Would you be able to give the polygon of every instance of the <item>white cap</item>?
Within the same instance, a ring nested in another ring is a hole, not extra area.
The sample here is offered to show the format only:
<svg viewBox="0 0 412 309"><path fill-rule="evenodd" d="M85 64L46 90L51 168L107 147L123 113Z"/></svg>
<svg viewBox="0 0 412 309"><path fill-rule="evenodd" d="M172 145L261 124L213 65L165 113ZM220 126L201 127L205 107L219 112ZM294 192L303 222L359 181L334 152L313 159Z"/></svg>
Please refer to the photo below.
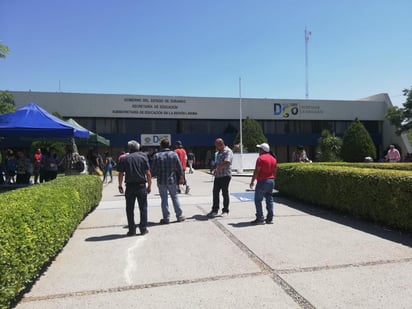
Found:
<svg viewBox="0 0 412 309"><path fill-rule="evenodd" d="M263 143L259 145L256 145L257 148L261 148L262 150L266 152L270 152L270 148L268 144L267 143Z"/></svg>

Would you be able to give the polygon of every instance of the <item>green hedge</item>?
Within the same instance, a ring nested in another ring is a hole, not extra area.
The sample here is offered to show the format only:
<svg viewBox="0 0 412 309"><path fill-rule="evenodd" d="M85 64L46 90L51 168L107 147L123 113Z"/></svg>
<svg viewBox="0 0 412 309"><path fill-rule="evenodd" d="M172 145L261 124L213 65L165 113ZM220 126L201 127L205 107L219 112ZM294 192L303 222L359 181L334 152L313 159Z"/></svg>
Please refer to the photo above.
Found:
<svg viewBox="0 0 412 309"><path fill-rule="evenodd" d="M407 170L398 170L371 168L360 168L356 164L353 168L350 164L335 165L329 164L279 164L276 182L276 189L282 194L307 202L331 208L363 218L382 225L412 232L412 172ZM379 165L389 167L384 164Z"/></svg>
<svg viewBox="0 0 412 309"><path fill-rule="evenodd" d="M100 202L102 195L102 183L99 177L86 175L72 176L59 177L53 181L0 194L0 308L7 308L11 303L31 282L38 277L42 269L63 247L85 215Z"/></svg>
<svg viewBox="0 0 412 309"><path fill-rule="evenodd" d="M337 166L354 167L363 168L382 169L401 170L412 171L412 163L379 163L375 162L367 163L365 162L359 163L337 162L320 162L316 163L312 163L316 165L331 166Z"/></svg>

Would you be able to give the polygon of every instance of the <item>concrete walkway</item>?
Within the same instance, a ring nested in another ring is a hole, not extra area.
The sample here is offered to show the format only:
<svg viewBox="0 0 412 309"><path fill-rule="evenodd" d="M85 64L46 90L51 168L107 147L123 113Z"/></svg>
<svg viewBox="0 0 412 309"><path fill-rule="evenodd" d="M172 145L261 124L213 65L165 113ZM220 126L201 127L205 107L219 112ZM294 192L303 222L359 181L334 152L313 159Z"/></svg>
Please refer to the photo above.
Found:
<svg viewBox="0 0 412 309"><path fill-rule="evenodd" d="M209 220L205 215L211 210L212 175L197 171L186 176L192 189L188 195L179 195L187 222L158 225L161 216L160 201L156 185L149 197L149 234L144 236L126 237L125 199L117 191L117 178L113 183L104 185L103 199L100 204L79 226L68 243L52 264L20 302L16 308L242 308L412 308L412 237L282 198L276 198L274 225L252 226L248 223L254 218L253 192L247 192L250 177L233 177L230 187L231 195L230 215Z"/></svg>

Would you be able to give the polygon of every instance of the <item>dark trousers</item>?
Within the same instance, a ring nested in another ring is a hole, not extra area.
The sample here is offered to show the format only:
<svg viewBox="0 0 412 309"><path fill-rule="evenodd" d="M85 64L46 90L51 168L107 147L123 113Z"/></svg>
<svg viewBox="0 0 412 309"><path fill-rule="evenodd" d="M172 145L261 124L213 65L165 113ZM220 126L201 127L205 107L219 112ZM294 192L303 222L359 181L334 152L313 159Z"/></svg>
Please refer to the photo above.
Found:
<svg viewBox="0 0 412 309"><path fill-rule="evenodd" d="M219 202L220 204L219 195L220 191L222 191L223 201L223 207L222 211L225 212L229 212L229 190L228 190L231 177L229 176L225 176L223 177L215 177L214 179L213 192L213 202L212 211L214 212L218 212L219 208Z"/></svg>
<svg viewBox="0 0 412 309"><path fill-rule="evenodd" d="M136 227L134 218L134 214L135 202L137 198L140 213L140 223L139 227L140 231L146 230L147 226L147 190L145 184L139 184L135 183L131 184L129 182L126 186L125 194L126 204L126 212L129 232L136 232Z"/></svg>
<svg viewBox="0 0 412 309"><path fill-rule="evenodd" d="M45 182L50 181L56 178L57 176L57 171L51 171L45 170L43 175L43 179Z"/></svg>
<svg viewBox="0 0 412 309"><path fill-rule="evenodd" d="M29 184L30 182L30 180L31 174L27 173L23 174L17 174L16 179L16 184Z"/></svg>

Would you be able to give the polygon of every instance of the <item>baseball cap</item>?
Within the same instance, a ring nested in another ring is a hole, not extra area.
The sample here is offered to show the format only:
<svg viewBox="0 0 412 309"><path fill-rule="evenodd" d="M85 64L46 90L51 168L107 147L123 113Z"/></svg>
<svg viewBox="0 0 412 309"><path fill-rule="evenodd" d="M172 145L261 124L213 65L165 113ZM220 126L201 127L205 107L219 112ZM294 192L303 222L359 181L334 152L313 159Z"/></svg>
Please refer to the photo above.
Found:
<svg viewBox="0 0 412 309"><path fill-rule="evenodd" d="M261 143L263 144L256 145L256 147L261 149L266 152L270 152L270 148L268 144L266 143Z"/></svg>
<svg viewBox="0 0 412 309"><path fill-rule="evenodd" d="M182 142L179 140L175 142L175 146L176 145L182 146Z"/></svg>

